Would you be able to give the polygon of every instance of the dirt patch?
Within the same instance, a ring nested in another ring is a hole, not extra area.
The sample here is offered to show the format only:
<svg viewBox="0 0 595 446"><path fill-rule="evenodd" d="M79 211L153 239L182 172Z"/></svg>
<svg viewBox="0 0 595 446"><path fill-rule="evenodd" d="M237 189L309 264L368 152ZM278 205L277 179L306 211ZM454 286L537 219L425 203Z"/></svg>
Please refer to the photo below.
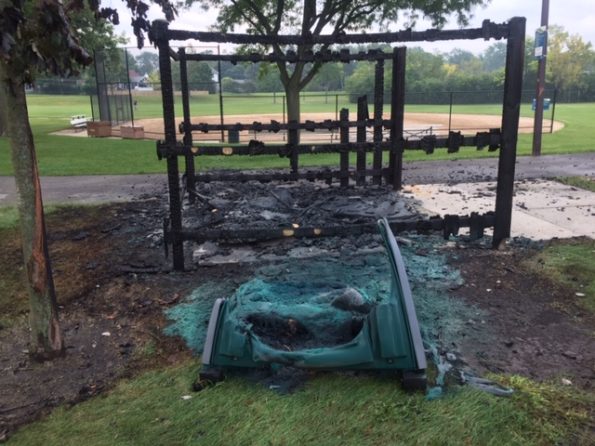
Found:
<svg viewBox="0 0 595 446"><path fill-rule="evenodd" d="M454 296L475 305L486 312L486 317L479 322L480 327L473 327L474 323L468 323L468 334L460 349L466 353L465 359L474 369L484 372L518 374L540 380L565 378L585 389L593 389L595 382L595 317L581 306L573 290L550 282L547 277L540 276L523 267L523 262L539 251L535 248L516 247L500 251L470 249L460 250L451 264L459 269L466 283L459 289L452 292Z"/></svg>
<svg viewBox="0 0 595 446"><path fill-rule="evenodd" d="M443 136L448 134L449 124L449 113L406 113L404 123L405 137L418 137L427 134L433 134ZM483 115L453 114L450 118L450 128L455 131L462 131L464 135L501 127L501 116L495 115ZM284 123L284 117L280 114L260 114L258 115L226 115L223 120L227 124L233 124L237 123L250 124L256 121L268 124L272 119ZM162 118L135 119L135 126L144 128L145 139L164 139ZM240 142L248 142L251 138L267 142L286 142L287 138L286 133L282 131L278 133L241 131L240 136ZM319 131L313 132L301 131L301 140L305 142L339 142L339 132ZM220 132L193 132L194 141L209 142L219 142ZM337 119L334 113L301 113L302 120L322 121L328 119ZM533 133L533 118L521 117L519 123L519 133ZM192 118L193 123L220 124L220 116L197 116ZM81 132L67 128L55 134L80 136ZM553 130L558 131L565 127L562 122L554 121ZM113 128L113 136L120 136L120 130L118 126ZM550 120L544 119L544 128L549 128L551 124ZM182 118L176 118L176 129L182 121ZM369 139L372 137L373 129L369 128ZM385 114L384 119L390 119L389 115Z"/></svg>
<svg viewBox="0 0 595 446"><path fill-rule="evenodd" d="M9 299L14 299L12 307L6 305L5 326L0 329L0 440L8 435L19 425L37 418L60 404L73 404L110 388L116 380L143 368L157 366L165 362L176 362L178 357L187 355L185 348L173 338L163 336L161 331L165 324L161 309L177 300L187 289L184 282L168 274L163 257L157 253L148 236L154 231L161 214L160 208L137 203L102 207L64 208L48 217L49 242L61 315L61 323L67 348L65 357L40 364L30 360L27 351L28 332L26 316L27 302L26 294L19 285L20 272L15 278L11 273L21 262L17 230L5 231L3 235L10 233L11 237L1 238L2 256L1 279L11 286Z"/></svg>
<svg viewBox="0 0 595 446"><path fill-rule="evenodd" d="M56 405L73 404L109 389L117 380L147 368L175 362L191 353L178 339L165 336L162 331L167 324L163 313L208 279L227 283L233 288L249 279L258 262L251 265L191 266L192 270L184 273L171 273L169 259L164 259L160 231L162 218L166 211L166 200L159 199L91 208L62 209L49 218L50 246L61 307L61 321L68 350L65 357L41 364L30 362L26 352L28 335L23 305L13 316L11 325L0 330L0 437L9 435L19 426L46 414ZM581 388L592 389L595 378L595 343L593 339L594 318L574 304L573 293L566 289L553 287L542 278L522 269L521 260L534 253L536 249L514 244L505 251L495 252L479 245L472 247L463 243L464 249L451 246L443 250L455 268L459 268L465 281L461 287L452 291L452 297L476 305L484 312L481 320L470 321L465 330L465 341L452 349L465 352L464 360L477 371L516 373L538 379L565 377ZM311 240L284 240L278 243L254 244L250 246L256 256L273 251L283 254L297 248L312 250L316 247ZM336 255L347 255L350 249L358 245L358 239L321 240L325 249L336 249ZM7 265L20 263L18 244L3 237L0 241L0 249L10 245L10 258L4 262L0 277L7 279Z"/></svg>

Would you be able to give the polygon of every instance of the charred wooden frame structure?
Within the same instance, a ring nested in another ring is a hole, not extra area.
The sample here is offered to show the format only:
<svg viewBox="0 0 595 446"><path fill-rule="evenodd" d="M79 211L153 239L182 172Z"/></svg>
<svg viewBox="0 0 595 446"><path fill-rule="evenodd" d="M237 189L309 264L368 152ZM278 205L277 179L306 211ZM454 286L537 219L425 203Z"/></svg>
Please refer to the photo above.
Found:
<svg viewBox="0 0 595 446"><path fill-rule="evenodd" d="M482 237L484 228L494 227L493 242L494 248L510 235L513 191L524 57L525 19L517 17L502 25L485 20L480 28L453 30L402 31L398 32L312 36L306 37L294 35L263 36L170 30L166 21L153 21L151 38L158 46L165 139L157 143L157 157L167 159L170 215L163 227L166 245L172 244L174 270L184 270L183 242L188 240L231 239L263 240L284 237L316 237L328 235L357 234L376 231L376 224L331 227L272 229L212 230L193 231L182 228L182 203L178 157L185 158L185 187L192 192L200 181L293 181L301 179L311 180L338 181L341 187L347 187L351 178L357 186L365 185L369 176L373 185L389 184L395 189L401 189L404 150L422 150L431 155L435 149L445 149L451 154L466 146L499 151L496 205L493 212L466 216L450 215L412 222L391 222L392 231L442 231L445 237L457 233L461 227L469 227L473 237ZM175 52L169 44L173 41L183 41L195 39L205 42L266 45L274 42L282 45L391 43L466 39L507 39L507 47L501 128L469 135L451 131L447 137L425 136L419 139L405 139L403 135L406 47L396 47L393 52L371 51L353 54L347 50L308 52L301 55L288 49L285 53L229 55L209 54L187 54L182 47ZM358 99L357 120L350 120L348 109L341 110L339 120L312 121L214 125L192 122L190 114L187 68L188 61L273 62L348 62L355 60L375 61L374 116L369 118L366 96ZM289 159L289 172L247 174L241 173L196 174L194 157L212 155L255 155L276 154ZM280 132L287 131L288 144L266 144L256 139L244 144L226 146L210 144L193 145L193 132L226 131ZM299 154L339 153L339 169L299 170ZM314 131L318 129L339 130L340 142L329 144L299 144L299 130ZM183 112L183 122L176 130L171 59L179 61ZM391 59L393 66L390 120L383 119L384 83L384 62ZM349 169L349 152L356 152L356 169ZM373 154L372 169L367 168L366 155L369 151ZM356 142L349 141L350 128L357 129ZM373 128L373 141L366 141L366 128ZM388 167L383 167L383 153L388 153ZM383 130L391 132L388 140L384 140ZM177 131L183 136L180 142L177 137Z"/></svg>

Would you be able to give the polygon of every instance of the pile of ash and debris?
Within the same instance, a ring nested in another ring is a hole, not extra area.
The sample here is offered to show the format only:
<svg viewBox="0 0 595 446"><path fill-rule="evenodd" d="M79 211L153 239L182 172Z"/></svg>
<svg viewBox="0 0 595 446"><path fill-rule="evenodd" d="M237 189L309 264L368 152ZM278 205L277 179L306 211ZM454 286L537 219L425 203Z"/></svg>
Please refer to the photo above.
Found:
<svg viewBox="0 0 595 446"><path fill-rule="evenodd" d="M387 297L390 284L385 249L379 232L337 237L303 238L290 237L256 243L233 240L215 240L196 244L193 250L193 259L197 267L215 267L212 280L208 279L165 314L172 323L164 331L170 335L180 336L194 352L201 352L214 299L221 297L231 299L240 310L237 316L238 324L249 324L268 345L288 351L340 345L356 336L371 306ZM419 220L430 217L411 194L396 192L385 186L377 186L341 188L319 182L263 183L251 181L201 183L197 189L195 204L185 204L183 226L190 230L225 229L231 232L249 227L270 229L306 226L337 226L375 223L382 216L393 221ZM446 374L455 375L465 368L459 348L467 331L466 322L480 317L481 311L449 297L449 290L460 287L462 282L459 271L449 265L445 254L450 244L439 235L418 235L411 233L398 237L415 300L427 354L437 370L436 387L431 394L439 393ZM340 302L346 296L352 301L364 303L365 308L341 307ZM487 336L487 327L481 326L483 336ZM238 268L225 268L226 265L242 265ZM290 373L291 377L303 375Z"/></svg>
<svg viewBox="0 0 595 446"><path fill-rule="evenodd" d="M210 230L224 230L231 231L247 229L273 229L311 227L337 227L362 224L373 224L380 218L385 217L390 221L406 221L427 218L427 214L411 194L393 191L389 186L374 186L342 188L322 182L311 182L302 180L290 183L262 183L254 181L240 182L222 182L200 183L196 191L190 192L195 198L194 204L186 204L183 213L183 226L191 231ZM194 261L202 261L221 252L215 243L208 242L199 245L194 252Z"/></svg>

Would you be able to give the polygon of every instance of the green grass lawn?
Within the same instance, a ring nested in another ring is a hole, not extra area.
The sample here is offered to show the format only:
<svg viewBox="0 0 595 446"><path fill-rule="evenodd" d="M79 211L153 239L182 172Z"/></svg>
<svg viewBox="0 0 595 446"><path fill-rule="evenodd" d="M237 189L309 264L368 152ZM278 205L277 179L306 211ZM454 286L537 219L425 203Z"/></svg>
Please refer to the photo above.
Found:
<svg viewBox="0 0 595 446"><path fill-rule="evenodd" d="M62 96L30 95L28 99L31 123L34 132L41 175L124 174L160 173L165 171L165 163L157 160L154 142L110 139L79 138L50 135L52 131L69 127L69 116L76 114L91 115L89 98L85 96ZM595 128L592 124L595 113L595 103L579 104L557 104L556 119L565 123L565 128L555 134L543 134L543 154L558 154L595 151ZM273 156L254 157L202 157L197 163L198 169L228 168L288 167L288 160ZM272 96L259 95L247 98L231 96L224 101L224 113L257 115L263 113L281 113L282 105L279 97L274 104ZM497 153L479 152L470 147L454 155L447 155L443 149L430 156L417 152L406 152L405 160L446 159L497 156ZM161 117L161 102L159 96L139 96L136 116L140 118ZM197 115L218 115L218 95L195 96L192 102L192 114ZM330 95L327 100L324 96L307 97L302 104L302 112L335 112L334 96ZM501 112L501 105L454 105L453 113L486 114L497 114ZM305 166L338 164L338 154L301 156L300 163ZM12 172L7 138L0 138L0 175L8 175ZM448 113L448 105L412 105L406 107L406 111ZM519 155L530 155L532 134L521 134L519 140ZM340 96L339 108L349 107L352 115L356 113L354 104L348 104L346 96ZM524 104L521 110L521 116L532 116L529 104ZM180 98L176 102L176 114L181 115Z"/></svg>
<svg viewBox="0 0 595 446"><path fill-rule="evenodd" d="M570 177L557 178L557 180L562 183L565 184L594 192L595 192L595 178L587 177L574 176Z"/></svg>
<svg viewBox="0 0 595 446"><path fill-rule="evenodd" d="M200 393L190 392L190 384L197 373L198 363L189 361L181 365L146 373L135 379L122 382L111 392L70 408L58 408L46 419L24 427L7 443L14 445L79 445L83 440L87 446L110 445L331 445L530 445L553 444L565 439L570 444L588 444L588 406L595 402L592 396L547 384L537 384L522 378L504 378L504 382L517 390L512 398L500 398L468 388L452 390L444 397L429 402L422 394L405 394L392 378L351 377L332 374L322 375L310 380L304 389L285 397L242 379L230 379Z"/></svg>
<svg viewBox="0 0 595 446"><path fill-rule="evenodd" d="M570 300L575 300L587 310L595 314L595 241L590 239L569 241L554 241L541 252L527 263L528 267L537 273L569 288L575 295L568 296ZM566 302L560 302L563 306Z"/></svg>

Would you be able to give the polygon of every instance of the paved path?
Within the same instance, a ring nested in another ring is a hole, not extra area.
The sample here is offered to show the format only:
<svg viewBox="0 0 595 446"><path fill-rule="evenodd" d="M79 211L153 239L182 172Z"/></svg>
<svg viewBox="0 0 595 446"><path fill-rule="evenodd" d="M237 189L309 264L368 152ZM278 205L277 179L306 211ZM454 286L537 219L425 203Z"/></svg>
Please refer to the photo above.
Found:
<svg viewBox="0 0 595 446"><path fill-rule="evenodd" d="M462 183L463 182L494 181L497 177L498 158L483 158L481 159L471 159L447 161L429 161L406 163L404 167L403 180L408 184ZM569 155L553 155L537 157L524 156L517 158L515 177L517 180L528 179L552 179L557 177L574 176L595 176L595 152Z"/></svg>
<svg viewBox="0 0 595 446"><path fill-rule="evenodd" d="M41 177L44 204L69 203L85 204L120 201L129 201L148 194L152 195L166 191L166 174L152 174L150 175L110 175ZM0 205L14 205L17 200L15 184L13 177L0 176Z"/></svg>
<svg viewBox="0 0 595 446"><path fill-rule="evenodd" d="M142 196L160 194L166 191L166 174L153 174L149 175L113 175L42 177L44 203L94 203L116 201L127 201ZM481 159L412 162L405 164L403 177L405 184L464 183L496 180L497 166L497 158ZM538 158L530 157L519 157L517 161L516 179L553 178L563 176L595 176L595 153L543 156ZM0 176L0 205L14 205L17 199L13 177Z"/></svg>

